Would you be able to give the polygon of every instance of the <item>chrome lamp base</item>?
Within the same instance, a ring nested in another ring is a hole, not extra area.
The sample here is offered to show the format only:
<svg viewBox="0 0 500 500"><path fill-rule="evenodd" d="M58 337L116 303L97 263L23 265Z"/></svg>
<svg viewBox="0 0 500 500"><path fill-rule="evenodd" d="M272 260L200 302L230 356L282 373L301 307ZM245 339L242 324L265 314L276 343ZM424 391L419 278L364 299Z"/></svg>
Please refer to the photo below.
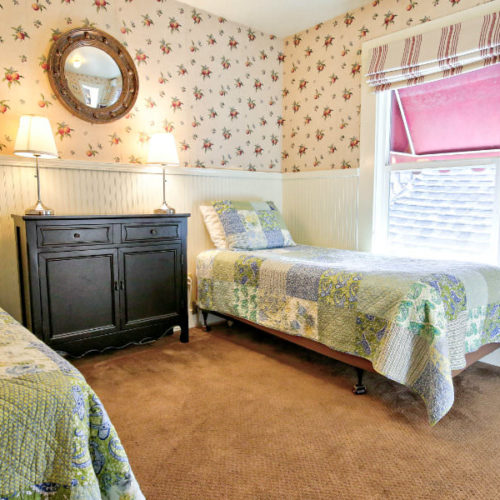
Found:
<svg viewBox="0 0 500 500"><path fill-rule="evenodd" d="M169 206L166 201L166 179L165 166L163 166L162 169L162 179L163 197L163 201L160 207L154 210L155 215L156 214L175 214L175 209Z"/></svg>
<svg viewBox="0 0 500 500"><path fill-rule="evenodd" d="M39 199L36 204L32 207L28 209L26 209L25 214L28 215L36 215L47 216L54 215L54 210L45 206Z"/></svg>
<svg viewBox="0 0 500 500"><path fill-rule="evenodd" d="M35 153L36 167L36 172L35 176L37 180L37 203L32 207L27 209L25 212L26 215L36 215L47 216L54 215L54 210L47 207L43 204L41 200L40 187L40 179L39 164L38 159L39 155Z"/></svg>
<svg viewBox="0 0 500 500"><path fill-rule="evenodd" d="M154 210L154 213L159 214L174 214L176 213L174 208L171 207L164 201L160 207Z"/></svg>

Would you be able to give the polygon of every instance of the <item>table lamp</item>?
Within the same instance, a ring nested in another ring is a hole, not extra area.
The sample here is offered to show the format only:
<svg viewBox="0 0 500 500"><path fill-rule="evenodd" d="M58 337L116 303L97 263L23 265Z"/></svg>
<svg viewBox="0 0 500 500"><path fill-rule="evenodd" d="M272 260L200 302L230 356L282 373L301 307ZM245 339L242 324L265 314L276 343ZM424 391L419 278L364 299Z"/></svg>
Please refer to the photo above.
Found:
<svg viewBox="0 0 500 500"><path fill-rule="evenodd" d="M57 158L58 154L54 138L49 121L46 117L30 115L25 115L20 118L19 126L14 149L14 154L19 156L35 158L36 166L37 192L38 197L37 202L33 207L26 210L24 214L35 215L53 215L54 211L43 204L40 195L40 180L38 159L43 158L48 159L53 158Z"/></svg>
<svg viewBox="0 0 500 500"><path fill-rule="evenodd" d="M160 208L154 210L154 213L163 214L174 214L176 210L167 204L165 195L166 187L166 175L165 170L167 166L179 166L179 161L174 136L170 133L156 133L149 139L148 164L160 164L162 168L163 188L163 202Z"/></svg>

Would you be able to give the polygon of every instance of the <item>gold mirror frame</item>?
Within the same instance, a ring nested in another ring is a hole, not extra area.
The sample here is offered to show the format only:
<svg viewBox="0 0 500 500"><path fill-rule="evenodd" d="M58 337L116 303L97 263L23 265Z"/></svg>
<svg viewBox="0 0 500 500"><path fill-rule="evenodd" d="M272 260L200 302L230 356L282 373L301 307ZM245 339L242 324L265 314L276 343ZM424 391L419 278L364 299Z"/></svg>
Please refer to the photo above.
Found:
<svg viewBox="0 0 500 500"><path fill-rule="evenodd" d="M61 35L52 45L49 53L48 62L49 66L48 73L50 83L54 92L64 106L74 115L86 121L93 123L109 123L122 117L132 109L137 98L139 86L138 74L133 60L123 45L114 38L106 33L94 28L75 28ZM76 98L70 89L65 76L65 62L70 53L77 48L84 46L95 47L105 52L115 61L119 68L122 76L122 91L117 101L112 105L102 108L93 108L86 105Z"/></svg>

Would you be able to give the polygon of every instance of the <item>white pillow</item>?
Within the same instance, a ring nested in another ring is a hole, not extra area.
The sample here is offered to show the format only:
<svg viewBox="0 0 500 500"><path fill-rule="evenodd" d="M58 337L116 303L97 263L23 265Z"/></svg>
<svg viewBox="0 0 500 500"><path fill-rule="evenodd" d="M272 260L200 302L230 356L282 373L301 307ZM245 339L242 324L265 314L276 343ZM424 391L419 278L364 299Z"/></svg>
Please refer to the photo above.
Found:
<svg viewBox="0 0 500 500"><path fill-rule="evenodd" d="M216 248L221 249L225 249L229 248L226 238L223 226L217 213L212 205L200 205L200 210L204 219L205 224L211 238Z"/></svg>

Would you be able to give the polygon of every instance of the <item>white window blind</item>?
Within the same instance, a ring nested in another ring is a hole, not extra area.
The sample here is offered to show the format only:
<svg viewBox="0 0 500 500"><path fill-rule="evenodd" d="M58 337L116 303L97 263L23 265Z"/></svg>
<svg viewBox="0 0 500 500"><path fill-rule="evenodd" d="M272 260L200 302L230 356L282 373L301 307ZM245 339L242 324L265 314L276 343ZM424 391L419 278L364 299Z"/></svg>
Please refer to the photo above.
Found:
<svg viewBox="0 0 500 500"><path fill-rule="evenodd" d="M448 258L462 260L491 262L496 260L498 236L497 229L498 223L497 216L496 185L497 169L495 163L478 167L460 167L447 169L437 168L426 168L418 171L414 170L391 171L390 180L389 207L387 235L387 249L394 253L429 258Z"/></svg>

